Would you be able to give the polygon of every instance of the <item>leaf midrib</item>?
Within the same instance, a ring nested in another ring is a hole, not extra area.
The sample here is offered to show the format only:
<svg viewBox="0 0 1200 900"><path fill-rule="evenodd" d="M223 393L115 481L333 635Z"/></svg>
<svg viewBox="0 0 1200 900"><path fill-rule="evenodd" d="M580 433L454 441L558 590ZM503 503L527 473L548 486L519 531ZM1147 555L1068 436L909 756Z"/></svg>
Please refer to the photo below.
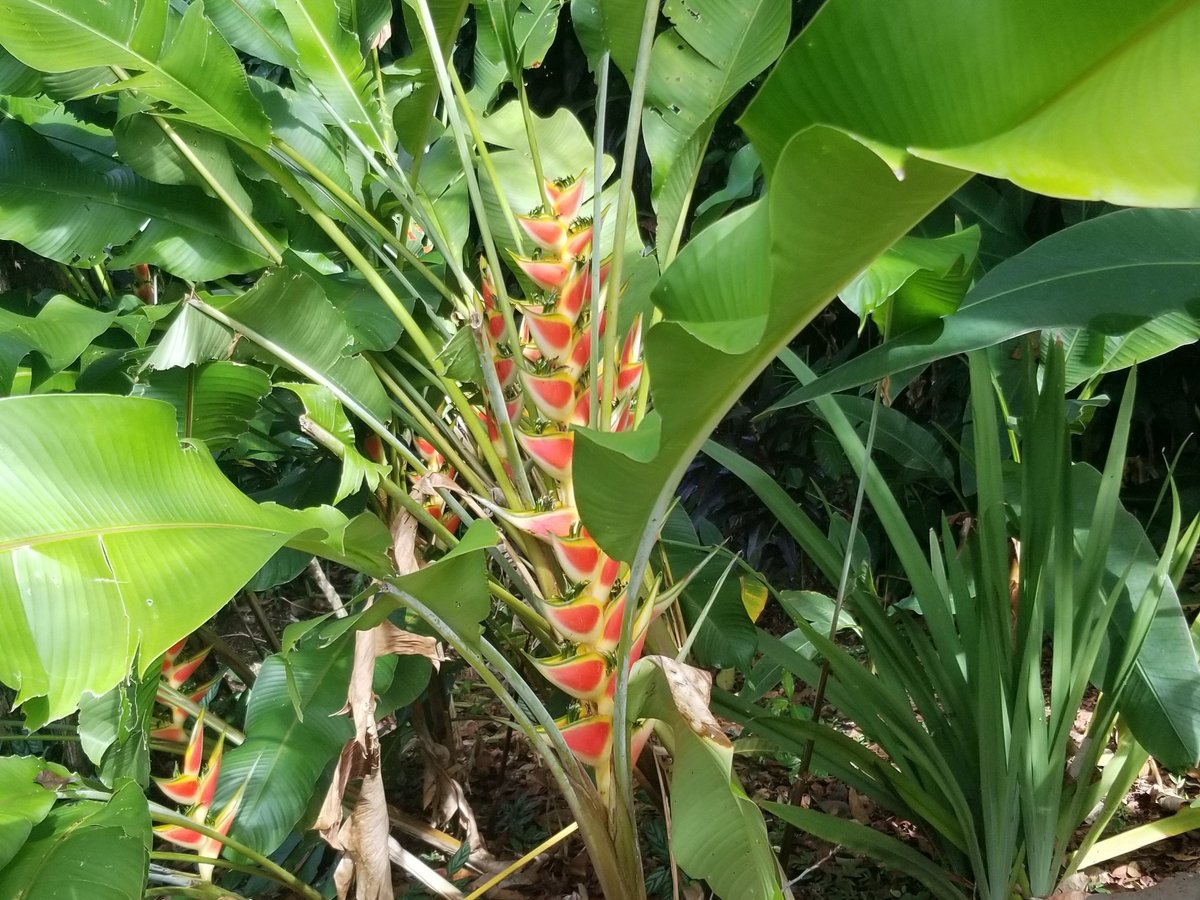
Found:
<svg viewBox="0 0 1200 900"><path fill-rule="evenodd" d="M57 532L11 540L0 541L0 555L6 555L24 547L33 547L92 538L101 538L108 535L164 532L176 530L198 530L237 531L276 536L290 533L285 529L230 523L196 522L145 522L132 525L105 526Z"/></svg>

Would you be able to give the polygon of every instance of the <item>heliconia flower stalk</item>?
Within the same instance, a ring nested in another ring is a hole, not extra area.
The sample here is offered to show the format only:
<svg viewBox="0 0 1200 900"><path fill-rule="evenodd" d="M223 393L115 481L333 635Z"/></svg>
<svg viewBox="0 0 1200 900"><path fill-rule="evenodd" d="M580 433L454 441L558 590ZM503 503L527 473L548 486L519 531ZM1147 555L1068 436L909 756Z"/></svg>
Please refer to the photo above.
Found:
<svg viewBox="0 0 1200 900"><path fill-rule="evenodd" d="M536 249L528 256L513 256L514 263L535 290L524 298L514 298L514 306L521 318L517 331L520 347L504 346L506 331L495 302L496 284L483 263L480 295L491 356L508 402L519 390L533 408L525 412L519 404L508 408L518 444L536 468L544 493L536 509L519 511L497 507L488 497L479 499L511 527L548 544L567 583L560 596L546 598L542 609L549 623L569 648L553 656L532 661L547 680L579 702L578 711L558 723L564 740L580 761L595 768L598 789L607 792L613 735L612 710L617 675L613 661L627 598L637 598L637 588L628 589L619 579L628 566L607 556L582 526L573 500L574 425L591 425L592 378L608 364L614 367L616 395L613 407L600 412L613 431L633 426L635 396L643 374L640 321L630 328L617 359L591 361L592 328L606 328L602 310L593 309L593 274L589 256L596 252L592 221L577 218L584 199L585 183L579 178L544 185L548 206L516 219ZM638 658L657 605L650 598L634 613L632 661ZM610 264L602 260L599 273L602 297L615 286L606 283ZM483 412L491 431L493 415Z"/></svg>

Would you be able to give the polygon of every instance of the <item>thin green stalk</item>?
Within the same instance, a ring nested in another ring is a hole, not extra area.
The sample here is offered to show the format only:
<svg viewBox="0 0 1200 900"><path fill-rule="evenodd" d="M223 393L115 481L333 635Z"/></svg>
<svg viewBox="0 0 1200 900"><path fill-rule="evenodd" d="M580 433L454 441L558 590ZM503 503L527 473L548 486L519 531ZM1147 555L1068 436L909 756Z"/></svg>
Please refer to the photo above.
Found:
<svg viewBox="0 0 1200 900"><path fill-rule="evenodd" d="M115 299L115 290L111 281L102 265L97 264L92 267L92 270L96 276L97 281L105 295L110 300Z"/></svg>
<svg viewBox="0 0 1200 900"><path fill-rule="evenodd" d="M606 50L602 55L599 65L599 89L594 137L593 204L593 236L589 264L593 303L598 307L601 303L601 275L602 253L601 242L603 210L602 189L604 146L610 63L610 53ZM593 310L593 326L590 333L589 423L598 429L600 401L597 376L601 357L600 328L600 315Z"/></svg>
<svg viewBox="0 0 1200 900"><path fill-rule="evenodd" d="M74 268L61 263L56 264L60 271L64 276L74 287L81 299L87 299L94 303L99 303L99 297L86 279L80 278L78 273Z"/></svg>
<svg viewBox="0 0 1200 900"><path fill-rule="evenodd" d="M610 429L609 412L612 407L614 395L622 269L628 218L632 205L632 182L639 138L642 109L648 77L652 42L657 21L659 0L646 0L637 59L632 86L615 220L614 244L603 315L607 317L608 327L604 339L600 429L605 431Z"/></svg>
<svg viewBox="0 0 1200 900"><path fill-rule="evenodd" d="M287 885L270 872L257 867L220 858L202 856L188 853L151 851L150 856L151 861L180 862L198 864L205 864L268 879L277 883Z"/></svg>
<svg viewBox="0 0 1200 900"><path fill-rule="evenodd" d="M194 718L198 717L202 708L199 704L186 695L164 683L159 683L157 690L158 697L165 703L182 709ZM245 735L210 709L204 706L205 717L204 724L211 731L217 734L224 733L226 739L230 744L239 745L245 742Z"/></svg>
<svg viewBox="0 0 1200 900"><path fill-rule="evenodd" d="M522 73L521 60L516 60L517 76L515 82L518 93L518 98L531 155L538 191L544 206L549 209L550 203L536 134L532 118L532 114Z"/></svg>
<svg viewBox="0 0 1200 900"><path fill-rule="evenodd" d="M286 142L276 138L274 146L322 187L333 199L354 214L355 219L364 224L424 277L443 297L452 302L458 302L457 298L443 280L409 248L403 236L397 237L360 203L327 175Z"/></svg>
<svg viewBox="0 0 1200 900"><path fill-rule="evenodd" d="M266 252L268 257L274 265L282 264L282 257L275 242L253 218L236 200L192 150L171 125L159 115L151 113L151 117L176 149L187 161L214 194ZM110 66L120 81L127 81L132 78L121 66Z"/></svg>

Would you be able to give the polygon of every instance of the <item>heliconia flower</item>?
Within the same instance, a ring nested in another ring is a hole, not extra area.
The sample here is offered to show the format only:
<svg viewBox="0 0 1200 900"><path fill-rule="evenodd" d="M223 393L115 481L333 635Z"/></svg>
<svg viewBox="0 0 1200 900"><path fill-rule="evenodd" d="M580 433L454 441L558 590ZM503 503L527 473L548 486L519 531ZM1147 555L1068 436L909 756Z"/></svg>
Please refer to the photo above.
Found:
<svg viewBox="0 0 1200 900"><path fill-rule="evenodd" d="M575 402L570 418L566 424L587 427L590 423L590 402L591 388L587 388L580 392Z"/></svg>
<svg viewBox="0 0 1200 900"><path fill-rule="evenodd" d="M512 357L493 356L493 362L501 388L506 389L514 382L517 376L516 360Z"/></svg>
<svg viewBox="0 0 1200 900"><path fill-rule="evenodd" d="M553 253L559 253L567 246L568 236L566 223L556 216L540 216L536 217L522 216L516 216L517 220L523 229L536 244L544 250Z"/></svg>
<svg viewBox="0 0 1200 900"><path fill-rule="evenodd" d="M386 458L385 451L382 441L378 435L374 433L370 433L363 439L363 450L365 457L378 463L386 463Z"/></svg>
<svg viewBox="0 0 1200 900"><path fill-rule="evenodd" d="M567 281L571 269L570 265L559 260L551 259L532 260L514 256L514 260L524 273L541 289L548 292L558 292Z"/></svg>
<svg viewBox="0 0 1200 900"><path fill-rule="evenodd" d="M594 715L571 722L561 718L556 723L565 743L580 761L597 768L607 763L610 757L612 746L612 726L611 717Z"/></svg>
<svg viewBox="0 0 1200 900"><path fill-rule="evenodd" d="M577 320L584 306L592 298L592 281L590 267L576 266L571 271L569 277L559 291L556 307L556 311L567 317L573 322ZM605 284L611 265L607 260L601 265L600 274L601 286Z"/></svg>
<svg viewBox="0 0 1200 900"><path fill-rule="evenodd" d="M609 679L609 667L607 659L601 654L594 652L584 652L541 659L531 658L531 660L545 678L561 690L578 700L597 700L605 693Z"/></svg>
<svg viewBox="0 0 1200 900"><path fill-rule="evenodd" d="M521 428L517 430L516 436L521 445L538 466L552 478L561 482L570 480L571 467L573 456L574 433L568 431L546 430L536 434Z"/></svg>
<svg viewBox="0 0 1200 900"><path fill-rule="evenodd" d="M198 851L206 842L208 838L197 831L182 825L168 824L153 827L153 832L161 838L175 845L191 850Z"/></svg>
<svg viewBox="0 0 1200 900"><path fill-rule="evenodd" d="M177 689L185 683L196 671L205 660L212 648L206 647L194 656L180 663L172 663L169 667L165 667L163 672L170 686Z"/></svg>
<svg viewBox="0 0 1200 900"><path fill-rule="evenodd" d="M564 259L577 259L587 254L591 247L593 235L593 226L589 225L569 234L563 252Z"/></svg>
<svg viewBox="0 0 1200 900"><path fill-rule="evenodd" d="M579 536L567 537L551 536L551 546L565 574L573 581L582 582L590 581L597 575L605 556L596 543L583 531Z"/></svg>
<svg viewBox="0 0 1200 900"><path fill-rule="evenodd" d="M236 815L245 790L245 781L218 814L210 827L223 836L227 836ZM222 842L215 838L206 836L198 849L198 855L211 858L220 858ZM214 865L201 863L198 867L201 877L207 881L211 881Z"/></svg>
<svg viewBox="0 0 1200 900"><path fill-rule="evenodd" d="M536 408L550 420L564 425L571 420L576 404L575 390L576 382L569 374L561 371L545 375L529 372L522 372L524 384Z"/></svg>
<svg viewBox="0 0 1200 900"><path fill-rule="evenodd" d="M219 736L216 744L210 754L203 774L200 779L199 790L199 804L207 808L211 806L216 790L219 775L225 735L223 730Z"/></svg>
<svg viewBox="0 0 1200 900"><path fill-rule="evenodd" d="M197 803L200 797L200 774L203 755L203 724L204 710L202 709L193 727L190 739L184 755L182 769L172 779L154 779L162 793L179 805L191 806Z"/></svg>
<svg viewBox="0 0 1200 900"><path fill-rule="evenodd" d="M604 652L610 652L616 649L619 642L622 619L627 595L623 592L620 597L611 603L606 610L604 627L600 636L594 643L595 647ZM631 657L631 661L637 660L649 626L656 613L653 603L646 602L637 612L632 631L635 654Z"/></svg>
<svg viewBox="0 0 1200 900"><path fill-rule="evenodd" d="M578 514L574 508L563 506L544 511L526 512L516 512L502 508L481 497L481 502L503 519L524 533L548 541L551 535L568 536L577 526L579 521Z"/></svg>
<svg viewBox="0 0 1200 900"><path fill-rule="evenodd" d="M655 720L649 719L636 724L631 737L631 763L636 764L654 729Z"/></svg>
<svg viewBox="0 0 1200 900"><path fill-rule="evenodd" d="M569 221L577 217L583 198L584 180L581 176L568 185L560 186L549 181L545 182L546 192L556 216Z"/></svg>
<svg viewBox="0 0 1200 900"><path fill-rule="evenodd" d="M557 312L547 313L537 312L530 308L526 308L524 321L528 326L530 334L540 352L542 357L553 363L557 363L571 352L576 333L573 320Z"/></svg>
<svg viewBox="0 0 1200 900"><path fill-rule="evenodd" d="M636 389L640 381L644 365L642 361L621 366L618 371L616 390L619 395L624 395Z"/></svg>
<svg viewBox="0 0 1200 900"><path fill-rule="evenodd" d="M603 614L607 599L599 600L594 597L584 594L569 600L548 600L545 605L546 616L551 625L565 638L581 644L592 644L599 635L603 622Z"/></svg>

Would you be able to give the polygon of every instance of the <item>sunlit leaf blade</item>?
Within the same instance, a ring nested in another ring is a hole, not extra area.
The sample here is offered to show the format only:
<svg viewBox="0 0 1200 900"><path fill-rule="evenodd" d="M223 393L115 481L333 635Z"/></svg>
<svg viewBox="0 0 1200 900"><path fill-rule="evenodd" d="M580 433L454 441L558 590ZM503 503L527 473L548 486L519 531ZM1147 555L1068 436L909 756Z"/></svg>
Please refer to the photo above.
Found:
<svg viewBox="0 0 1200 900"><path fill-rule="evenodd" d="M224 478L208 453L178 443L174 410L165 403L133 398L79 395L50 395L0 400L0 547L0 680L14 688L33 726L69 714L83 691L102 694L126 676L137 652L143 666L201 624L232 596L276 550L301 532L328 533L346 525L345 517L330 508L296 511L249 500Z"/></svg>
<svg viewBox="0 0 1200 900"><path fill-rule="evenodd" d="M123 166L101 171L81 165L28 127L13 121L0 122L0 238L16 241L38 254L66 263L102 263L111 252L113 266L150 263L186 279L200 281L259 268L267 264L256 241L233 218L221 204L192 187L159 185L142 179Z"/></svg>
<svg viewBox="0 0 1200 900"><path fill-rule="evenodd" d="M1110 372L1118 371L1167 353L1176 348L1200 340L1200 316L1177 312L1163 315L1123 335L1111 336L1084 329L1060 335L1067 349L1067 387L1072 388L1084 382Z"/></svg>
<svg viewBox="0 0 1200 900"><path fill-rule="evenodd" d="M114 320L114 315L85 307L62 295L54 295L35 316L26 316L0 308L0 396L8 395L16 369L31 352L38 352L54 372L71 364L84 352L94 339L104 332Z"/></svg>
<svg viewBox="0 0 1200 900"><path fill-rule="evenodd" d="M403 4L402 9L413 49L410 55L399 61L400 68L416 70L412 92L396 107L393 119L397 135L405 150L414 155L423 150L439 93L433 70L429 44L426 40L415 11L409 4ZM441 47L443 55L448 53L465 18L469 0L429 0L428 6ZM477 41L484 41L484 25L477 24ZM476 84L480 74L476 69Z"/></svg>
<svg viewBox="0 0 1200 900"><path fill-rule="evenodd" d="M1105 335L1121 335L1169 313L1200 314L1200 210L1123 210L1064 229L990 270L969 293L956 314L903 335L844 364L807 387L789 394L777 407L794 405L819 395L874 381L888 374L920 366L957 353L989 346L1030 331L1066 328L1087 328Z"/></svg>
<svg viewBox="0 0 1200 900"><path fill-rule="evenodd" d="M10 863L0 871L0 896L30 900L58 900L86 895L95 900L138 900L143 896L151 843L151 830L146 798L136 784L127 783L106 803L91 801L59 805L32 829L28 840Z"/></svg>
<svg viewBox="0 0 1200 900"><path fill-rule="evenodd" d="M1057 196L1106 200L1123 205L1192 206L1200 200L1194 161L1200 153L1200 133L1193 125L1200 113L1200 61L1192 50L1200 38L1200 3L1190 0L1148 0L1136 4L1082 0L1048 4L1033 0L963 0L934 4L913 0L888 4L888 27L880 28L878 5L868 0L850 0L825 5L801 38L789 48L742 120L769 170L774 168L789 134L812 124L828 124L881 145L898 166L907 153L1012 180L1028 189Z"/></svg>
<svg viewBox="0 0 1200 900"><path fill-rule="evenodd" d="M0 813L0 871L15 856L28 837L32 828L44 819L55 802L55 792L36 782L37 774L50 767L41 760L31 757L0 757L0 795L6 799ZM55 774L61 776L67 774L55 765Z"/></svg>
<svg viewBox="0 0 1200 900"><path fill-rule="evenodd" d="M64 72L98 66L121 67L134 76L121 87L139 91L163 104L162 113L263 148L269 142L269 128L265 115L250 93L236 54L204 14L204 2L190 3L181 19L172 23L169 0L130 0L118 4L100 0L73 0L68 4L55 0L1 0L0 18L6 25L0 41L16 58L44 72Z"/></svg>
<svg viewBox="0 0 1200 900"><path fill-rule="evenodd" d="M232 47L276 65L291 67L296 63L296 50L284 19L273 0L206 0L205 7L208 16Z"/></svg>
<svg viewBox="0 0 1200 900"><path fill-rule="evenodd" d="M383 132L381 112L374 90L374 83L367 69L356 37L346 30L339 18L337 5L324 0L277 0L276 5L283 16L296 48L299 74L311 84L369 148L383 152L389 143Z"/></svg>
<svg viewBox="0 0 1200 900"><path fill-rule="evenodd" d="M353 427L340 403L329 389L321 385L288 383L278 385L297 394L303 402L305 409L304 417L301 421L301 429L310 434L317 428L325 440L333 442L340 448L338 452L342 461L342 474L333 502L337 503L358 490L365 483L371 491L377 488L381 478L387 476L391 466L370 460L358 451Z"/></svg>
<svg viewBox="0 0 1200 900"><path fill-rule="evenodd" d="M327 299L316 280L306 275L277 270L267 274L254 287L235 299L213 298L221 313L247 333L253 343L269 357L329 387L341 402L360 415L366 413L385 423L390 417L390 404L382 386L367 360L360 356L347 355L354 340L344 318Z"/></svg>
<svg viewBox="0 0 1200 900"><path fill-rule="evenodd" d="M233 446L239 436L245 433L251 420L258 410L259 402L270 390L270 381L266 373L257 367L226 361L212 361L196 367L175 368L153 374L135 386L131 395L166 401L176 408L180 437L203 441L210 451L216 453Z"/></svg>

